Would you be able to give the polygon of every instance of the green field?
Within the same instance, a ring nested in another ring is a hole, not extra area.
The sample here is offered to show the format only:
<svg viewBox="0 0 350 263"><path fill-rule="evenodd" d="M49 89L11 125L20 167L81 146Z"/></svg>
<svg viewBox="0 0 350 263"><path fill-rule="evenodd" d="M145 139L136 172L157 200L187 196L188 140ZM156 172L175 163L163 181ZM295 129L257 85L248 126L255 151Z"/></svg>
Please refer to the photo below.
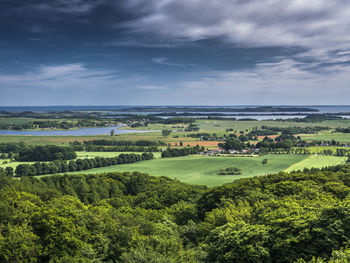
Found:
<svg viewBox="0 0 350 263"><path fill-rule="evenodd" d="M337 151L337 149L339 149L350 150L350 148L346 147L332 146L313 146L311 147L307 147L307 151L308 149L311 154L322 154L324 150L331 150L334 155Z"/></svg>
<svg viewBox="0 0 350 263"><path fill-rule="evenodd" d="M186 183L207 185L210 186L220 185L224 183L230 182L238 178L257 176L272 173L276 173L286 169L292 165L301 161L308 157L304 155L264 155L266 156L254 157L218 157L196 156L189 156L173 158L167 158L122 165L117 165L106 167L93 169L82 172L73 172L76 174L87 173L91 174L109 172L140 171L155 176L166 176L171 178L175 178ZM219 170L233 166L240 168L242 171L242 175L217 175ZM269 162L265 165L262 164L262 160L266 158Z"/></svg>
<svg viewBox="0 0 350 263"><path fill-rule="evenodd" d="M347 159L347 157L328 156L318 155L312 155L307 158L297 163L296 163L285 170L287 172L302 170L305 168L312 168L310 167L317 168L321 168L329 166L332 166L345 163Z"/></svg>
<svg viewBox="0 0 350 263"><path fill-rule="evenodd" d="M88 158L103 157L107 158L111 157L115 157L121 154L132 154L130 153L138 154L142 154L142 152L81 152L77 151L78 158ZM154 152L153 154L155 158L159 158L161 157L161 153L159 152Z"/></svg>
<svg viewBox="0 0 350 263"><path fill-rule="evenodd" d="M334 141L349 143L350 141L350 133L322 133L324 134L306 135L301 135L301 137L303 140L310 141L329 141L336 140Z"/></svg>
<svg viewBox="0 0 350 263"><path fill-rule="evenodd" d="M26 124L32 121L32 119L26 118L0 118L0 124L14 124L19 125Z"/></svg>

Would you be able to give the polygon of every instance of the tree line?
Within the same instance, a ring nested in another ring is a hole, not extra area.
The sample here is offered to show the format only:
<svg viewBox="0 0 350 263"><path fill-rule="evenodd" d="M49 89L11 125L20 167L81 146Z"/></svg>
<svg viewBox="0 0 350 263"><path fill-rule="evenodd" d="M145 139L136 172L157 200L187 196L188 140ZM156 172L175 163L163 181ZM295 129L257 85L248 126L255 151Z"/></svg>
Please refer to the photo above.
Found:
<svg viewBox="0 0 350 263"><path fill-rule="evenodd" d="M16 177L33 176L48 174L52 174L69 172L80 171L96 168L109 166L114 165L132 163L146 160L150 160L154 158L153 153L142 153L141 155L137 154L121 154L116 157L107 158L103 157L88 158L82 159L72 160L68 162L64 160L55 160L51 162L37 162L33 164L20 164L16 167L15 174Z"/></svg>
<svg viewBox="0 0 350 263"><path fill-rule="evenodd" d="M0 153L7 153L10 158L14 158L17 161L26 162L41 161L64 160L68 160L75 159L77 156L73 148L71 147L51 145L38 146L28 145L22 142L17 143L0 143Z"/></svg>
<svg viewBox="0 0 350 263"><path fill-rule="evenodd" d="M163 158L172 157L185 156L187 155L198 154L200 151L201 150L199 146L194 146L196 147L177 148L168 148L162 152L161 157ZM205 148L201 149L204 150L204 149Z"/></svg>

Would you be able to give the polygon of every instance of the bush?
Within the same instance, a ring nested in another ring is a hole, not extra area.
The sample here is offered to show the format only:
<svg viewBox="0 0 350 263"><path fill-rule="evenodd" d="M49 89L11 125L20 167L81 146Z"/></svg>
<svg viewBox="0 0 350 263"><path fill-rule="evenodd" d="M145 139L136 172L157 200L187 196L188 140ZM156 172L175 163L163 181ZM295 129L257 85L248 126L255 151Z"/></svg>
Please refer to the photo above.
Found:
<svg viewBox="0 0 350 263"><path fill-rule="evenodd" d="M230 168L223 169L222 168L218 174L219 175L237 175L242 174L242 173L241 169L240 169L236 167L228 167Z"/></svg>

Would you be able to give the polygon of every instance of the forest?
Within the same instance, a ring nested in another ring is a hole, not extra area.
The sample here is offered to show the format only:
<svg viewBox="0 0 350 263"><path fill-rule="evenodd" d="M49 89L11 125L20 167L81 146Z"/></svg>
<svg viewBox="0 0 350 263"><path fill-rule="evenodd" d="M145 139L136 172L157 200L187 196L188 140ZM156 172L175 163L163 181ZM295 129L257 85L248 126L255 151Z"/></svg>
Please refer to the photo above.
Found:
<svg viewBox="0 0 350 263"><path fill-rule="evenodd" d="M283 173L239 180L214 188L186 184L164 177L153 177L139 173L112 173L96 175L76 175L54 176L40 178L24 177L18 180L8 176L1 169L0 184L0 262L7 262L243 262L345 262L350 253L348 249L350 233L350 204L349 200L350 186L349 174L350 166L343 165L325 169L314 169L290 173Z"/></svg>

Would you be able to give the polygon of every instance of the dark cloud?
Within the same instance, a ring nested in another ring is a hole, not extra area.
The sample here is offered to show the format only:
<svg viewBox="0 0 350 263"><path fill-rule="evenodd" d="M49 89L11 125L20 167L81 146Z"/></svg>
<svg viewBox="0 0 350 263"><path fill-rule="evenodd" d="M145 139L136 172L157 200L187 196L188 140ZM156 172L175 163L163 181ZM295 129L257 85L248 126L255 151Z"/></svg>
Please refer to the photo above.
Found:
<svg viewBox="0 0 350 263"><path fill-rule="evenodd" d="M84 86L84 103L115 104L123 102L130 104L145 103L152 104L162 99L162 103L235 104L230 98L235 97L240 104L249 103L253 104L278 102L287 104L311 102L310 97L317 93L316 103L326 103L332 96L333 102L345 103L349 94L347 85L350 81L350 2L345 0L192 0L8 0L0 0L0 89L4 95L0 98L0 103L19 104L31 99L33 104L42 104L36 94L40 93L48 101L54 103L56 96L67 97L65 103L74 104L78 100L72 95L79 95L79 88Z"/></svg>

